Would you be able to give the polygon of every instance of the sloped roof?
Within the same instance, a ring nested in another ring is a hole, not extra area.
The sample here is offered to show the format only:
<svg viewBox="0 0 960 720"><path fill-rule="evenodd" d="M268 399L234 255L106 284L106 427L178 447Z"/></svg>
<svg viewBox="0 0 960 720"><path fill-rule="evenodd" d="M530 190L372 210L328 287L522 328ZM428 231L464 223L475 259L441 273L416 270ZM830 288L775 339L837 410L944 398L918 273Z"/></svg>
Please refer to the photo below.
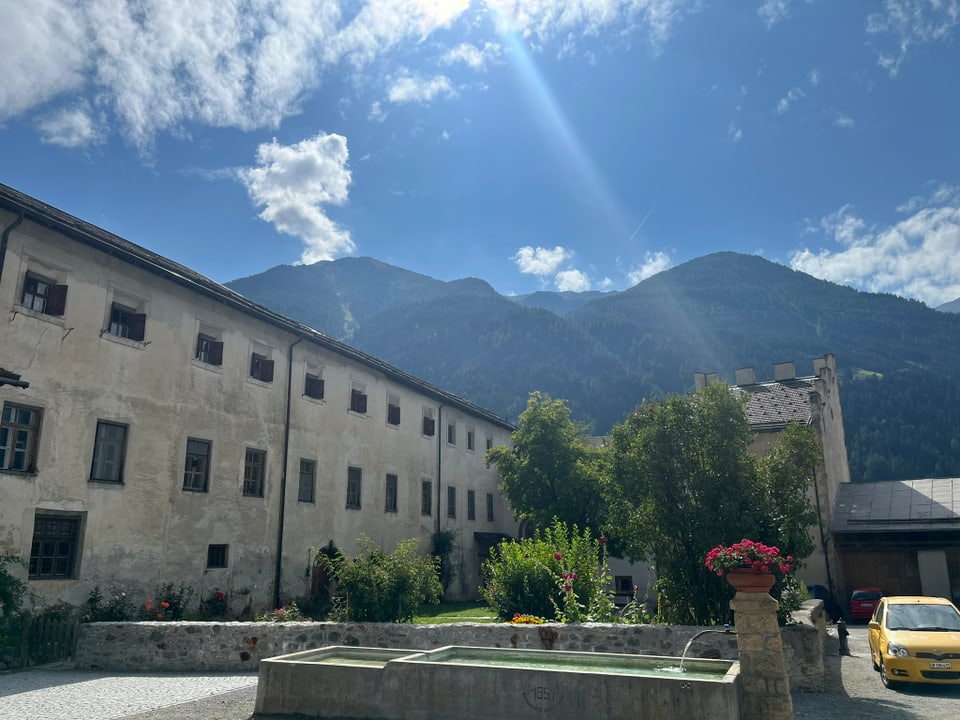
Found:
<svg viewBox="0 0 960 720"><path fill-rule="evenodd" d="M279 314L200 274L195 271L5 185L0 184L0 209L7 209L39 225L47 227L68 237L197 293L214 299L245 314L282 329L355 362L380 372L392 380L511 431L515 426L507 420L468 400L448 392L303 324Z"/></svg>
<svg viewBox="0 0 960 720"><path fill-rule="evenodd" d="M960 529L960 478L938 478L864 483L842 483L839 487L829 528L833 533L910 532L929 530Z"/></svg>
<svg viewBox="0 0 960 720"><path fill-rule="evenodd" d="M816 377L812 376L803 378L766 382L735 386L732 389L735 394L744 394L748 396L747 414L748 420L753 430L758 431L782 429L791 421L807 424L812 423L812 417L810 397L816 390Z"/></svg>

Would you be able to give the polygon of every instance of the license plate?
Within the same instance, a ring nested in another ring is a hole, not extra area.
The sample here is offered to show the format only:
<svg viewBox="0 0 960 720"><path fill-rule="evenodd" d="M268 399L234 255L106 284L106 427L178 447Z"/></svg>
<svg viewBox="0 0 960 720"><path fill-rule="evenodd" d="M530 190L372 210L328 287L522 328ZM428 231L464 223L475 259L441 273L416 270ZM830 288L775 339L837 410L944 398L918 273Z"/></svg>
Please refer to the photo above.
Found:
<svg viewBox="0 0 960 720"><path fill-rule="evenodd" d="M930 662L930 667L934 669L951 669L951 663L947 662Z"/></svg>

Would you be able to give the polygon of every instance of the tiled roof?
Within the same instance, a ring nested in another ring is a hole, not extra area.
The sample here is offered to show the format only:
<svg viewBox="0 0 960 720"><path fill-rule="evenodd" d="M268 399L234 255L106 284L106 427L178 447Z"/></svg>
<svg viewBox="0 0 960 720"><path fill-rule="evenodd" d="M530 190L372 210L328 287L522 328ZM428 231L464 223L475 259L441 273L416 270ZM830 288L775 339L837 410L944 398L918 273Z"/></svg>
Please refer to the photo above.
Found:
<svg viewBox="0 0 960 720"><path fill-rule="evenodd" d="M838 534L851 533L955 529L960 526L960 477L864 483L842 483L839 487L830 524L831 531Z"/></svg>
<svg viewBox="0 0 960 720"><path fill-rule="evenodd" d="M782 429L789 422L794 421L803 424L810 424L812 420L810 397L816 390L816 377L810 377L737 386L732 387L733 392L738 394L742 393L748 395L747 416L751 427L756 431Z"/></svg>

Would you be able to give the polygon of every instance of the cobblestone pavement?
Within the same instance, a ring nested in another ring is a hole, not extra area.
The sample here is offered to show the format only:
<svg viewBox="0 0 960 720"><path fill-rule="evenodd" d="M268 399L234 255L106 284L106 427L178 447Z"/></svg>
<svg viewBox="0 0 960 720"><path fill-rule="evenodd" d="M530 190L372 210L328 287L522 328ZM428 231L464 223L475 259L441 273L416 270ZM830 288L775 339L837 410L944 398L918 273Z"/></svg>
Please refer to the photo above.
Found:
<svg viewBox="0 0 960 720"><path fill-rule="evenodd" d="M257 678L255 674L113 674L48 667L27 671L0 674L0 720L109 720L250 720L253 715ZM795 693L793 697L795 717L799 720L916 720L960 718L960 686L915 686L902 691L892 691L883 687L870 661L865 626L850 627L850 656L840 656L835 649L826 658L828 685L826 693ZM256 720L274 720L265 717Z"/></svg>

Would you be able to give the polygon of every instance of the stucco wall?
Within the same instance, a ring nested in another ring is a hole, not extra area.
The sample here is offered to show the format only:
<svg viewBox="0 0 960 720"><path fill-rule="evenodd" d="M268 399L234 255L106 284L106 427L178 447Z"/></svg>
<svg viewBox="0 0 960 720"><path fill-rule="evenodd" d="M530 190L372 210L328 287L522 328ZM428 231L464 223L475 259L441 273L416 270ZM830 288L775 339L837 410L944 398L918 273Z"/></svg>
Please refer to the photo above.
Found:
<svg viewBox="0 0 960 720"><path fill-rule="evenodd" d="M703 627L638 625L578 624L513 625L464 623L444 625L357 623L181 623L149 622L145 623L93 623L81 625L76 656L77 668L113 671L234 671L255 670L262 658L331 645L426 649L451 645L592 651L681 657L686 643ZM823 690L824 628L818 600L807 604L798 615L804 622L783 628L782 635L793 689L813 691ZM738 660L736 635L713 631L696 638L687 656Z"/></svg>

